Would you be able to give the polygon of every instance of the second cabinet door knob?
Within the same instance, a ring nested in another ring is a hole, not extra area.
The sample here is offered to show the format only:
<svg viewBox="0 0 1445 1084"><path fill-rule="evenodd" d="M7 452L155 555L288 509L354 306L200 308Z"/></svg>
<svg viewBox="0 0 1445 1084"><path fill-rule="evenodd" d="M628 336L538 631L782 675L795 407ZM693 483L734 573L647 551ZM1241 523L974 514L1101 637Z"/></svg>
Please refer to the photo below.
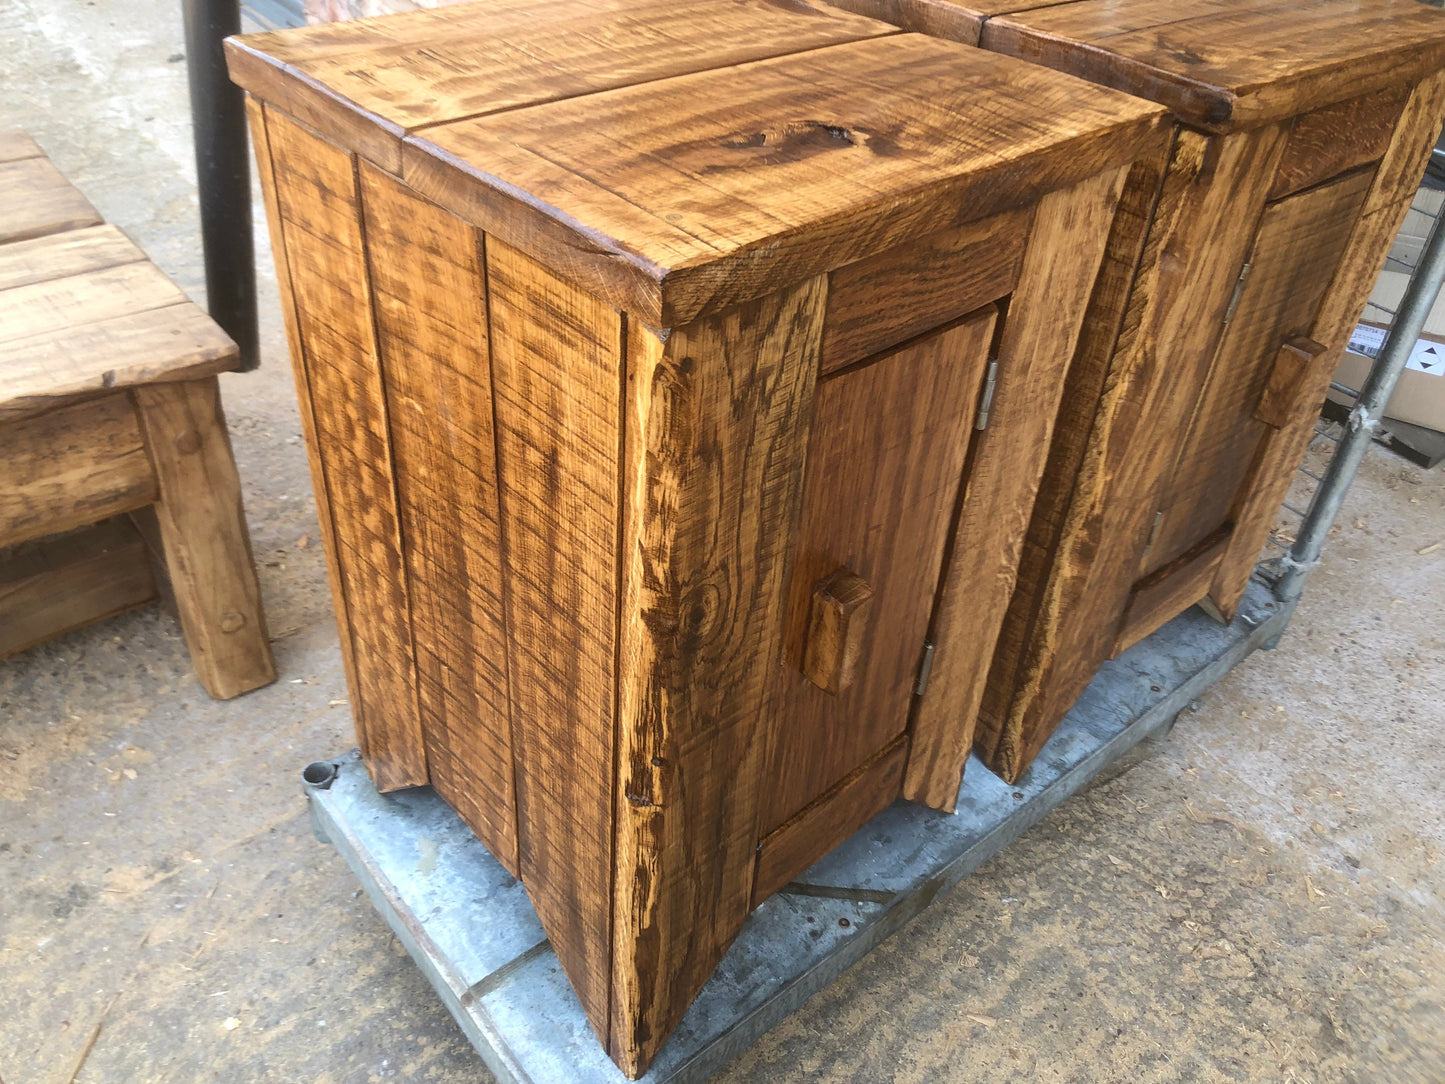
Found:
<svg viewBox="0 0 1445 1084"><path fill-rule="evenodd" d="M837 694L848 688L854 677L873 596L873 589L864 579L848 569L839 569L816 584L813 590L803 663L804 674L815 685L826 692Z"/></svg>

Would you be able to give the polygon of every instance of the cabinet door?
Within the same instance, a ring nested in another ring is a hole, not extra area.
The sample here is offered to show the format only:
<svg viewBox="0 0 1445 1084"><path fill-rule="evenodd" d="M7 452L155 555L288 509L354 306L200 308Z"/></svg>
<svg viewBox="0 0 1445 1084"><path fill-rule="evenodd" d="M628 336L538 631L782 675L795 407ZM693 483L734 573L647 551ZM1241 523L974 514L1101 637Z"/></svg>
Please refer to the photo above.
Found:
<svg viewBox="0 0 1445 1084"><path fill-rule="evenodd" d="M943 553L955 512L977 404L998 310L991 304L947 328L862 365L822 380L817 388L800 525L787 606L784 651L774 695L771 797L762 832L778 827L899 741L904 733L938 584ZM887 804L897 792L897 781L889 794L874 794L874 804ZM896 773L901 780L901 749Z"/></svg>
<svg viewBox="0 0 1445 1084"><path fill-rule="evenodd" d="M1269 390L1272 399L1289 394L1289 368L1294 362L1290 344L1303 341L1340 262L1373 176L1364 170L1268 205L1255 239L1244 284L1171 473L1164 480L1151 542L1144 554L1116 644L1118 652L1206 594L1232 531L1231 509L1269 427L1262 404Z"/></svg>

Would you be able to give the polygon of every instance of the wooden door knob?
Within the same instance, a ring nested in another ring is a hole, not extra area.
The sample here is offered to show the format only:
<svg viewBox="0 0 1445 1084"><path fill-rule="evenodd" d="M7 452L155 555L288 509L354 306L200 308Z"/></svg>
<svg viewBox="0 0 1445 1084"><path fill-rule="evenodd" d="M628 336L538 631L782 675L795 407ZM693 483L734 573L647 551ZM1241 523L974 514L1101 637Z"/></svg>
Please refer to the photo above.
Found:
<svg viewBox="0 0 1445 1084"><path fill-rule="evenodd" d="M1303 393L1312 385L1306 378L1315 365L1315 359L1325 352L1326 346L1305 337L1299 337L1284 343L1279 347L1268 379L1254 414L1256 419L1274 428L1282 428L1303 412L1312 416L1318 412L1319 402L1302 402Z"/></svg>
<svg viewBox="0 0 1445 1084"><path fill-rule="evenodd" d="M847 569L839 569L814 585L803 663L803 672L810 681L825 692L837 694L849 687L854 677L874 590L864 579Z"/></svg>

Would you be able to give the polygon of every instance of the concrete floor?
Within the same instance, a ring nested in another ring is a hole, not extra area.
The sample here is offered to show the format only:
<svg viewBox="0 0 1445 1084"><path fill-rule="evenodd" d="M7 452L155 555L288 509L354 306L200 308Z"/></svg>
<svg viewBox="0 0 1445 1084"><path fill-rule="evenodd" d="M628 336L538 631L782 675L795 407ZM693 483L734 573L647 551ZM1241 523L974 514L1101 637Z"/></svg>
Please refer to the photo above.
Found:
<svg viewBox="0 0 1445 1084"><path fill-rule="evenodd" d="M1257 655L1202 700L1148 761L1070 801L721 1073L723 1081L1445 1081L1445 726L1445 549L1416 552L1445 539L1445 478L1373 452L1294 626L1277 652ZM489 1076L334 853L312 840L296 778L303 762L350 746L350 722L274 289L263 276L265 365L258 373L222 379L282 680L234 703L212 703L195 683L175 621L156 608L138 611L0 663L0 1077L9 1084L88 1082L476 1082ZM25 126L106 215L129 232L197 298L202 293L178 4L123 0L0 0L0 124Z"/></svg>

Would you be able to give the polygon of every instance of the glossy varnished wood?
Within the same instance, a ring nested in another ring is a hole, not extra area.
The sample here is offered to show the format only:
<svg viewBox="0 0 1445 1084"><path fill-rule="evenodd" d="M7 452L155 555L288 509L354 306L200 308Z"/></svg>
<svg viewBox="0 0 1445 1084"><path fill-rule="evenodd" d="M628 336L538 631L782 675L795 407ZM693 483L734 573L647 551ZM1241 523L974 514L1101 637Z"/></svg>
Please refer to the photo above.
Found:
<svg viewBox="0 0 1445 1084"><path fill-rule="evenodd" d="M1103 255L1127 170L1115 170L1040 201L999 349L997 376L987 427L980 435L968 471L958 524L946 558L946 572L930 631L936 650L928 686L916 709L904 796L940 809L953 810L971 744L985 678L1015 585L1022 544L1043 471L1065 379L1059 361L1070 357L1080 333L1094 277ZM1049 305L1035 308L1026 299L1048 295Z"/></svg>
<svg viewBox="0 0 1445 1084"><path fill-rule="evenodd" d="M928 331L1014 291L1032 219L1031 207L929 235L836 269L829 276L828 303L821 362L823 373L839 369Z"/></svg>

